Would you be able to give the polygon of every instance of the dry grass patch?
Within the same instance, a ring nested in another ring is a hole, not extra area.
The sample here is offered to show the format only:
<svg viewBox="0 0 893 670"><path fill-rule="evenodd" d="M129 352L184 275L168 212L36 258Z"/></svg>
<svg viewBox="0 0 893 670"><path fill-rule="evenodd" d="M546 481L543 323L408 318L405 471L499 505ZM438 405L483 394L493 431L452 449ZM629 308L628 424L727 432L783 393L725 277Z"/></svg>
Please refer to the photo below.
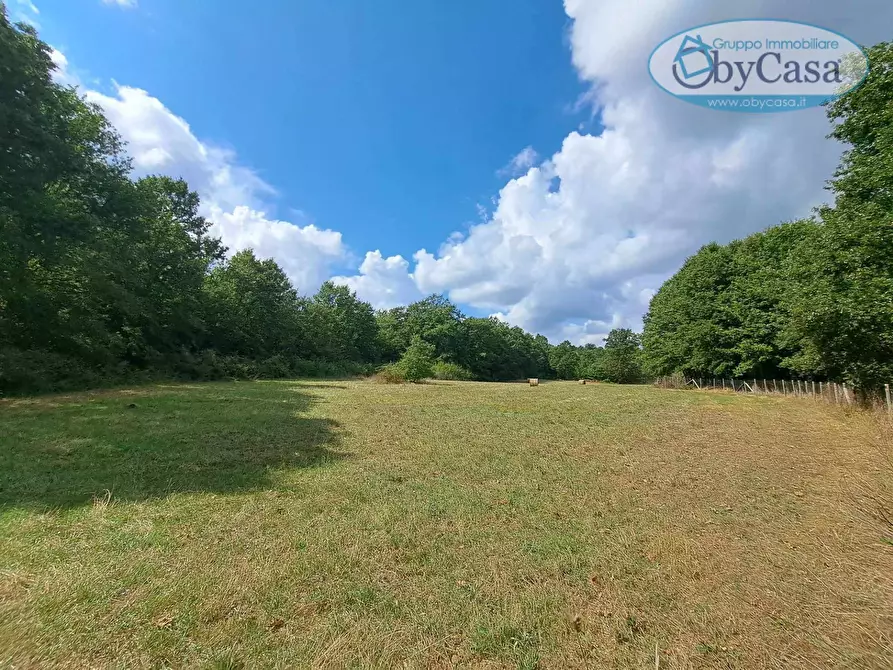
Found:
<svg viewBox="0 0 893 670"><path fill-rule="evenodd" d="M661 668L888 667L893 659L893 550L880 523L865 510L859 491L887 491L891 474L878 454L888 446L888 428L871 417L805 401L574 383L381 385L361 382L245 382L140 388L138 395L117 392L0 403L0 666L33 667L489 667L493 668L654 667L656 650Z"/></svg>

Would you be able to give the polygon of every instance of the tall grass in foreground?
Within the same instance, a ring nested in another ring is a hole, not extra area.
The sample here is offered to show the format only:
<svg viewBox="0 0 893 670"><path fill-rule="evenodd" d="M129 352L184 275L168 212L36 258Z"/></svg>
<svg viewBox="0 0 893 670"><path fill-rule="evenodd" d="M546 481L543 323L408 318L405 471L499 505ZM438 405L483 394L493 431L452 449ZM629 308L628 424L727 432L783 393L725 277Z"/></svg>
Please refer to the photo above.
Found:
<svg viewBox="0 0 893 670"><path fill-rule="evenodd" d="M886 531L859 505L861 486L889 486L876 446L890 435L872 416L818 403L761 395L676 392L644 387L545 382L541 385L444 382L399 385L308 381L181 384L0 402L0 667L514 667L531 668L654 667L656 655L661 668L888 667L893 656L893 550Z"/></svg>

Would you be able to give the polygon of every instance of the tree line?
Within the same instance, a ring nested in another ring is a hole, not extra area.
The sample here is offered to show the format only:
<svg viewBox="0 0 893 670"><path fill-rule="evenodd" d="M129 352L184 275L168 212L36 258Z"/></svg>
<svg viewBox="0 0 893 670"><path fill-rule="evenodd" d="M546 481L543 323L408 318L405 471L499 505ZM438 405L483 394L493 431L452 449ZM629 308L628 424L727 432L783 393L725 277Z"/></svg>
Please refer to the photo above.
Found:
<svg viewBox="0 0 893 670"><path fill-rule="evenodd" d="M85 101L74 88L54 82L50 50L31 26L11 23L0 1L0 339L0 394L58 390L163 376L190 379L348 375L381 371L398 380L431 377L493 381L527 378L596 379L625 383L677 372L694 376L829 379L871 390L893 379L893 46L886 42L869 49L871 73L863 85L827 106L833 138L848 146L829 186L836 200L807 219L785 223L728 244L707 244L661 287L650 304L642 336L624 328L611 331L604 346L557 344L493 318L469 318L445 297L434 295L407 306L377 312L347 288L326 281L313 296L301 295L278 264L246 250L230 256L201 214L199 198L183 180L159 175L133 179L124 143L98 107Z"/></svg>
<svg viewBox="0 0 893 670"><path fill-rule="evenodd" d="M11 23L0 1L0 341L0 394L69 389L163 376L190 379L349 375L372 372L383 367L403 377L434 376L458 379L507 380L529 377L589 377L632 382L640 378L638 337L629 331L613 332L606 347L551 346L547 340L492 318L468 318L443 296L432 296L411 305L377 312L347 288L326 281L313 296L300 295L280 266L247 250L228 256L222 242L210 234L210 223L200 215L200 199L183 180L157 175L133 180L125 145L98 107L85 101L74 88L54 82L51 51L31 26Z"/></svg>
<svg viewBox="0 0 893 670"><path fill-rule="evenodd" d="M848 147L828 187L835 200L833 205L821 207L808 219L785 223L725 245L710 244L700 249L656 294L645 319L643 363L653 375L683 374L706 377L783 378L848 382L868 393L893 380L893 43L881 43L867 50L871 73L861 86L827 105L827 113L834 126L830 136Z"/></svg>

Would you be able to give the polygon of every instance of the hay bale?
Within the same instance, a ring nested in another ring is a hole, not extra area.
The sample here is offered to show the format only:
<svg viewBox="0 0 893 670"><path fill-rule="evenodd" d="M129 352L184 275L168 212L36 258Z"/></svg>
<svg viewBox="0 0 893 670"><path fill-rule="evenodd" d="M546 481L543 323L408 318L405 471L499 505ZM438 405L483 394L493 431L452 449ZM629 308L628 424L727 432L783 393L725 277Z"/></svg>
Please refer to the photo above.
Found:
<svg viewBox="0 0 893 670"><path fill-rule="evenodd" d="M539 382L539 378L531 378L528 380L530 386L538 386Z"/></svg>

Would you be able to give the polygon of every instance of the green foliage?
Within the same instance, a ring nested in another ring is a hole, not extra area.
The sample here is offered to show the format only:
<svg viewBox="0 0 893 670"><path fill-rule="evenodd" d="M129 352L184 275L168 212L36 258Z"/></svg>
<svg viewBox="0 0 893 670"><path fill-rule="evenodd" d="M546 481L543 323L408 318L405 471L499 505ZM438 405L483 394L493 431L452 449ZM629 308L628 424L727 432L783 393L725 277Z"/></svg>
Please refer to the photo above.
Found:
<svg viewBox="0 0 893 670"><path fill-rule="evenodd" d="M298 331L298 297L285 274L273 260L258 260L251 250L238 252L228 261L219 264L208 273L204 286L207 324L210 346L223 354L265 358L285 351L294 354L300 353L294 349L294 335Z"/></svg>
<svg viewBox="0 0 893 670"><path fill-rule="evenodd" d="M817 233L818 226L814 221L806 220L781 225L724 246L711 244L704 247L664 284L652 300L645 322L643 341L645 349L644 364L654 375L665 375L679 371L690 375L719 376L788 377L791 359L802 354L802 343L785 330L789 319L787 297L790 290L789 270L793 263L791 256L801 243Z"/></svg>
<svg viewBox="0 0 893 670"><path fill-rule="evenodd" d="M433 369L435 346L416 336L396 365L397 370L401 373L406 381L413 382L418 382L433 376Z"/></svg>
<svg viewBox="0 0 893 670"><path fill-rule="evenodd" d="M462 322L461 349L455 353L455 360L473 374L475 378L490 381L516 380L531 377L550 377L548 357L549 346L545 338L540 337L536 338L517 327L513 327L495 318L467 318Z"/></svg>
<svg viewBox="0 0 893 670"><path fill-rule="evenodd" d="M380 367L373 379L381 383L392 384L401 384L407 382L404 372L398 364L392 363Z"/></svg>
<svg viewBox="0 0 893 670"><path fill-rule="evenodd" d="M831 136L849 145L830 185L836 196L836 205L819 210L822 224L817 235L799 247L792 277L790 334L806 343L804 355L795 362L802 371L811 368L834 377L844 379L863 389L876 389L893 379L893 212L893 43L887 42L868 49L871 73L863 85L830 104L827 111L836 124Z"/></svg>
<svg viewBox="0 0 893 670"><path fill-rule="evenodd" d="M417 337L433 346L437 357L453 358L460 347L462 314L446 297L439 295L432 295L424 299L405 307L399 307L377 314L377 322L381 332L380 339L383 353L390 361L399 358L410 345L413 339Z"/></svg>
<svg viewBox="0 0 893 670"><path fill-rule="evenodd" d="M460 365L453 363L441 361L435 361L432 366L432 377L439 380L466 381L472 380L474 376L470 371Z"/></svg>
<svg viewBox="0 0 893 670"><path fill-rule="evenodd" d="M805 376L845 379L867 390L893 379L893 106L893 46L884 43L870 49L871 73L865 84L829 105L828 114L836 124L832 136L849 146L831 184L837 203L819 211L816 219L788 223L726 245L710 244L700 250L654 295L641 341L629 330L612 330L604 347L556 345L495 318L468 318L442 294L378 313L346 287L326 281L312 297L302 297L279 265L246 249L229 256L200 213L199 198L184 181L158 175L132 181L123 143L98 108L54 81L50 49L30 26L12 25L0 5L0 265L0 394L61 390L158 377L206 379L369 374L379 363L395 363L394 375L413 382L432 376L444 379L515 380L529 377L569 379L588 378L628 383L642 381L644 373L763 377Z"/></svg>
<svg viewBox="0 0 893 670"><path fill-rule="evenodd" d="M641 362L641 351L640 336L627 329L613 329L605 340L603 354L599 363L601 378L609 382L625 384L641 382L643 377Z"/></svg>
<svg viewBox="0 0 893 670"><path fill-rule="evenodd" d="M379 327L372 307L367 303L359 300L348 287L325 282L313 298L304 306L306 345L315 356L329 360L361 362L378 359L377 343L379 339Z"/></svg>
<svg viewBox="0 0 893 670"><path fill-rule="evenodd" d="M551 367L554 371L557 378L567 380L580 378L581 374L580 356L579 349L575 347L568 341L564 341L550 350L549 357L549 362Z"/></svg>
<svg viewBox="0 0 893 670"><path fill-rule="evenodd" d="M346 287L327 282L311 297L302 297L274 260L258 258L250 249L228 256L220 241L210 235L210 224L199 213L199 198L184 181L158 175L132 181L121 141L96 106L89 105L73 90L53 82L50 50L30 27L10 25L4 10L0 24L0 136L7 150L0 153L0 354L0 394L65 389L161 376L189 379L235 379L296 376L342 376L369 372L376 363L397 361L400 376L413 382L435 375L441 378L499 380L555 376L548 341L494 319L466 318L446 297L435 294L413 304L377 313ZM594 370L593 354L567 344L555 360L559 376L578 375L577 358Z"/></svg>
<svg viewBox="0 0 893 670"><path fill-rule="evenodd" d="M788 223L724 246L712 244L701 249L656 293L644 322L644 359L650 373L661 375L678 372L694 375L773 377L799 376L845 380L868 392L893 379L893 212L893 43L882 43L868 50L871 72L863 85L828 105L828 115L836 124L831 136L849 145L830 187L837 197L834 206L820 209L818 219Z"/></svg>

